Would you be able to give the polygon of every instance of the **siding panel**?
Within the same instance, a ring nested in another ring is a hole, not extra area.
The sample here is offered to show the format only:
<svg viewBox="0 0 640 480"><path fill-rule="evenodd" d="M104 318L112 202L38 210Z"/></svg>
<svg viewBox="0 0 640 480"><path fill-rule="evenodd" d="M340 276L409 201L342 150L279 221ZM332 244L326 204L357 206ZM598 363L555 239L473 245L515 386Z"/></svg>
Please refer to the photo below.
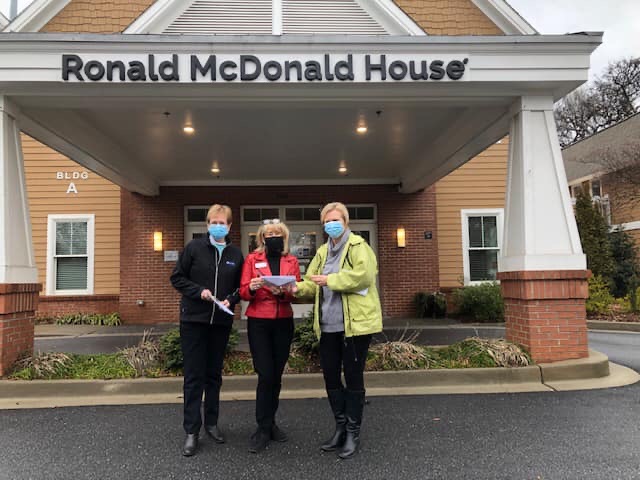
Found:
<svg viewBox="0 0 640 480"><path fill-rule="evenodd" d="M32 232L36 261L39 273L39 280L46 290L46 263L48 214L95 214L94 285L94 294L119 294L120 286L119 274L120 270L120 188L90 171L88 180L56 180L56 172L88 172L84 168L55 151L23 134L22 140L27 188L32 226ZM79 194L66 193L70 181L74 181Z"/></svg>
<svg viewBox="0 0 640 480"><path fill-rule="evenodd" d="M437 209L440 286L444 288L460 287L463 276L463 263L461 209L504 208L506 189L506 180L508 149L508 139L504 139L500 144L493 145L473 159L441 180L436 185L436 201Z"/></svg>

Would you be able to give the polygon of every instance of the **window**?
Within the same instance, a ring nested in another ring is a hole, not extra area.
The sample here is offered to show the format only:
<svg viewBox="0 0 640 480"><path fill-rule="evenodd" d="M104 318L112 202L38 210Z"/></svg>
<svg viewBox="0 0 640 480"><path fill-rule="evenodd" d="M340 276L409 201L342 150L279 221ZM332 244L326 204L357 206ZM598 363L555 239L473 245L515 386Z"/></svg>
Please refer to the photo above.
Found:
<svg viewBox="0 0 640 480"><path fill-rule="evenodd" d="M591 183L591 193L592 197L602 197L601 184L600 180L592 180Z"/></svg>
<svg viewBox="0 0 640 480"><path fill-rule="evenodd" d="M499 255L502 233L502 210L462 210L464 272L464 285L487 281L495 281L497 276Z"/></svg>
<svg viewBox="0 0 640 480"><path fill-rule="evenodd" d="M68 295L93 294L94 248L94 215L88 214L86 215L48 215L48 242L46 290L48 295Z"/></svg>
<svg viewBox="0 0 640 480"><path fill-rule="evenodd" d="M256 208L248 207L250 208L243 208L243 218L242 216L244 222L261 222L262 220L269 219L280 218L280 210L278 207Z"/></svg>

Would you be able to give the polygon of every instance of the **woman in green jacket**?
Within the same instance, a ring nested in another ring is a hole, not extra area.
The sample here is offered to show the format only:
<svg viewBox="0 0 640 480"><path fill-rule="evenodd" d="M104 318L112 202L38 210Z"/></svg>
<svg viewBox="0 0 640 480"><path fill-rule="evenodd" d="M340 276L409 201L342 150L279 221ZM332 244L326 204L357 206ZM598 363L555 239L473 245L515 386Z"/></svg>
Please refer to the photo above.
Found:
<svg viewBox="0 0 640 480"><path fill-rule="evenodd" d="M330 203L323 208L320 219L329 238L328 242L320 247L310 264L303 280L296 285L296 297L315 298L314 315L314 329L320 341L320 358L328 397L336 422L335 434L320 447L324 451L338 451L338 456L343 459L352 457L358 449L365 394L363 373L372 334L382 331L382 315L376 283L377 261L374 252L364 239L349 230L349 212L343 203ZM341 375L343 369L347 388L342 384Z"/></svg>

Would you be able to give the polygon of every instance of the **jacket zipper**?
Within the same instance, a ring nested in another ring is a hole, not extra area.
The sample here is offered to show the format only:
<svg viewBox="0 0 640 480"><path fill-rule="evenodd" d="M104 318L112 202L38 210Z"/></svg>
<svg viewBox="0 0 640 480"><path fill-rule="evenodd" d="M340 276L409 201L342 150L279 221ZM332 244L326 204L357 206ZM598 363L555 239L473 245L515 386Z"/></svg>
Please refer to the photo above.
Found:
<svg viewBox="0 0 640 480"><path fill-rule="evenodd" d="M349 299L348 295L341 295L344 300L346 300L347 316L349 320L350 327L351 329L351 319L350 312ZM351 343L354 356L354 360L357 364L358 358L354 340L353 337L353 333L352 331L351 339ZM345 261L342 266L343 268L345 263L349 258L349 249L352 247L349 244L345 257ZM347 347L346 324L346 318L345 321L345 348Z"/></svg>
<svg viewBox="0 0 640 480"><path fill-rule="evenodd" d="M214 255L216 255L216 271L214 285L214 291L213 295L217 300L217 290L218 282L219 266L221 262L224 249L221 255L215 246ZM213 307L211 316L210 321L210 325L212 325L217 305L213 301Z"/></svg>

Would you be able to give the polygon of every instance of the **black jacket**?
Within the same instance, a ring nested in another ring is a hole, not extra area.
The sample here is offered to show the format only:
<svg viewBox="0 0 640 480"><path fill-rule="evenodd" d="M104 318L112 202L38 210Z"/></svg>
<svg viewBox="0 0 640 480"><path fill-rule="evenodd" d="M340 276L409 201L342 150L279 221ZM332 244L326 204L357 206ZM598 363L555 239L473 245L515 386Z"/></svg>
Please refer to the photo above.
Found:
<svg viewBox="0 0 640 480"><path fill-rule="evenodd" d="M180 306L180 322L193 322L223 325L231 325L234 318L218 308L214 309L215 303L201 299L201 292L208 288L216 298L222 301L226 299L231 303L231 310L240 301L239 290L242 268L244 259L241 250L232 244L228 244L220 256L216 247L210 243L209 235L190 241L180 255L170 279L172 284L182 295Z"/></svg>

